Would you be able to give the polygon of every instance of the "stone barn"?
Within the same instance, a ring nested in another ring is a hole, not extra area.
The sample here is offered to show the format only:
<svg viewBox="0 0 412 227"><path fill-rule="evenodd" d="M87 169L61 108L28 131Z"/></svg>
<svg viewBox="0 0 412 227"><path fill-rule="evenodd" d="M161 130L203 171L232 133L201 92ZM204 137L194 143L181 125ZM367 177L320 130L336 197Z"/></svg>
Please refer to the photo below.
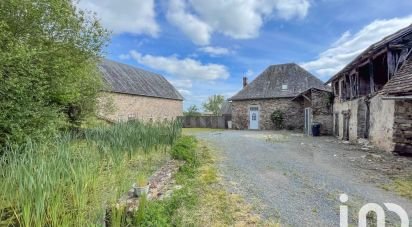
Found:
<svg viewBox="0 0 412 227"><path fill-rule="evenodd" d="M311 88L328 89L328 86L324 85L323 82L296 64L291 63L289 64L273 65L269 67L252 81L249 85L247 82L247 78L243 77L243 89L231 98L232 104L232 121L234 129L244 129L267 130L274 129L275 127L271 120L272 113L276 110L280 110L285 117L283 124L287 129L302 129L304 125L304 107L302 103L292 101L293 98L302 92Z"/></svg>
<svg viewBox="0 0 412 227"><path fill-rule="evenodd" d="M298 102L302 104L304 109L304 132L308 135L312 135L312 123L320 123L320 135L333 135L333 116L332 114L333 94L330 89L311 88L296 96L292 101Z"/></svg>
<svg viewBox="0 0 412 227"><path fill-rule="evenodd" d="M134 119L145 121L155 121L172 120L183 115L183 97L163 76L124 64L105 59L101 63L99 68L106 86L104 90L101 94L100 101L99 117L112 122L121 121L126 121Z"/></svg>
<svg viewBox="0 0 412 227"><path fill-rule="evenodd" d="M412 67L411 59L412 45L412 25L395 33L372 45L328 81L332 85L335 97L333 106L334 124L334 134L341 139L355 142L360 138L369 140L377 147L383 150L412 155L412 116L411 109L412 79L411 75Z"/></svg>

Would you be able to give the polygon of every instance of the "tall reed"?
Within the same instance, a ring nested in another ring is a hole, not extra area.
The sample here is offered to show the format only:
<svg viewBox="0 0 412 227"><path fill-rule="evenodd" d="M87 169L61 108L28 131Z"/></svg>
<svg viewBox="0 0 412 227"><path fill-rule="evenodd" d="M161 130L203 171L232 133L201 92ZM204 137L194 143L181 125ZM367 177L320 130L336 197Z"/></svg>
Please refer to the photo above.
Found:
<svg viewBox="0 0 412 227"><path fill-rule="evenodd" d="M82 136L64 133L55 140L37 144L30 141L23 145L6 148L0 158L0 225L41 226L93 226L102 224L106 205L114 204L121 194L128 190L138 171L148 172L153 171L156 167L169 158L168 153L162 152L172 145L181 132L180 123L176 121L170 122L146 124L137 121L90 129L86 129Z"/></svg>

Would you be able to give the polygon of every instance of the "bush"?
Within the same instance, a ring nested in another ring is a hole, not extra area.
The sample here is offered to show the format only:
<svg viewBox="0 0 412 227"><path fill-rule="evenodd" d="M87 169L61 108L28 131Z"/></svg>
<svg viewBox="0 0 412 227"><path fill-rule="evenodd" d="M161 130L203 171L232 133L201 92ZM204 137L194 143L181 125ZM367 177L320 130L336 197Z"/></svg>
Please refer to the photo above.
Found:
<svg viewBox="0 0 412 227"><path fill-rule="evenodd" d="M93 113L96 102L96 98L102 84L101 77L97 69L98 60L101 56L101 51L105 46L107 38L107 33L100 25L98 20L92 15L76 9L74 1L48 0L37 0L33 1L19 0L0 1L0 138L0 146L9 143L20 144L30 139L34 141L40 141L55 135L58 130L71 127L78 127L84 117Z"/></svg>
<svg viewBox="0 0 412 227"><path fill-rule="evenodd" d="M284 118L284 113L280 110L275 110L271 115L271 119L274 124L276 129L281 129L285 126L283 124Z"/></svg>
<svg viewBox="0 0 412 227"><path fill-rule="evenodd" d="M179 160L183 160L189 163L190 164L197 164L198 160L196 153L196 140L194 137L190 136L183 136L178 139L174 145L171 150L171 154L172 158Z"/></svg>

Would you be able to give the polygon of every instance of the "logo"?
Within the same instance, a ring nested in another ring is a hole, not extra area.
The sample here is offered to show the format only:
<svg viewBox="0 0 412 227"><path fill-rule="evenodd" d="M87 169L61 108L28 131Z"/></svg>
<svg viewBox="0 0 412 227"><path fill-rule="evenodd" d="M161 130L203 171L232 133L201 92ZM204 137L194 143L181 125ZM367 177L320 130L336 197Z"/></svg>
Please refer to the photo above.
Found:
<svg viewBox="0 0 412 227"><path fill-rule="evenodd" d="M373 203L368 203L362 207L359 211L358 216L359 227L367 227L367 217L368 213L373 212L376 214L377 220L376 227L385 227L385 210L379 204ZM396 204L392 203L384 203L384 205L388 211L396 213L400 217L401 223L400 227L409 227L409 218L407 212L400 206ZM348 206L344 205L340 205L340 227L348 227ZM344 194L340 194L340 199L341 203L345 203L349 200L348 195Z"/></svg>

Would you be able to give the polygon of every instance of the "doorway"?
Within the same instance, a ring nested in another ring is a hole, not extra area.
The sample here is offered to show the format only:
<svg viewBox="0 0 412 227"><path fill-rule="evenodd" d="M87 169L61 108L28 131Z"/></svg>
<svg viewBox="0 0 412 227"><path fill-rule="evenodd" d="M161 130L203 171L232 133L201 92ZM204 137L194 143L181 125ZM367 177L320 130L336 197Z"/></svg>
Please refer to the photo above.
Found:
<svg viewBox="0 0 412 227"><path fill-rule="evenodd" d="M256 130L260 129L259 128L259 107L255 106L251 106L249 109L249 129Z"/></svg>

